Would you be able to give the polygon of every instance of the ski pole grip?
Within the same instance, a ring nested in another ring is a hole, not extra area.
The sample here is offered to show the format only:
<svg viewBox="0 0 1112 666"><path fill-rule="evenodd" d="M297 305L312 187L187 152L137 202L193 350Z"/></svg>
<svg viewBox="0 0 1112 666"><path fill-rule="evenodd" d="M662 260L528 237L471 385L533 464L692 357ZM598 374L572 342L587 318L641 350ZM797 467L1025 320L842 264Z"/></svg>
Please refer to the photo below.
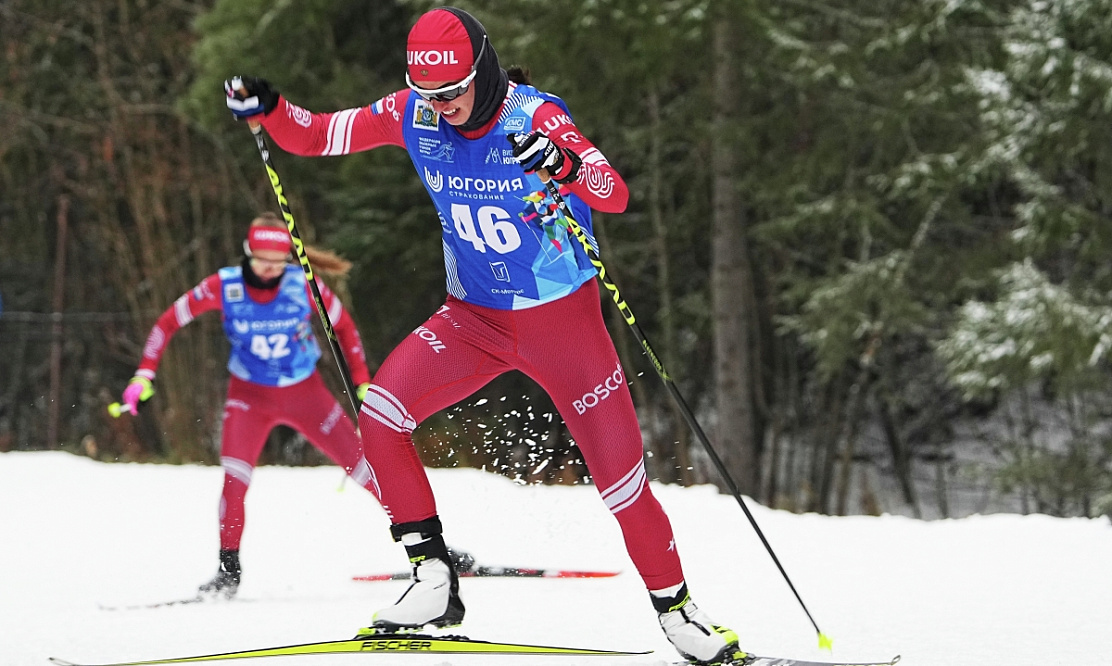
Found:
<svg viewBox="0 0 1112 666"><path fill-rule="evenodd" d="M551 179L551 177L547 170L542 168L537 170L536 173L544 185L547 185ZM511 144L517 146L519 143L519 139L523 139L526 135L524 132L519 134L515 133L507 134L507 138Z"/></svg>
<svg viewBox="0 0 1112 666"><path fill-rule="evenodd" d="M261 122L253 118L247 118L246 121L251 131L256 134L260 131L261 126ZM249 93L244 86L240 86L237 90L245 99Z"/></svg>

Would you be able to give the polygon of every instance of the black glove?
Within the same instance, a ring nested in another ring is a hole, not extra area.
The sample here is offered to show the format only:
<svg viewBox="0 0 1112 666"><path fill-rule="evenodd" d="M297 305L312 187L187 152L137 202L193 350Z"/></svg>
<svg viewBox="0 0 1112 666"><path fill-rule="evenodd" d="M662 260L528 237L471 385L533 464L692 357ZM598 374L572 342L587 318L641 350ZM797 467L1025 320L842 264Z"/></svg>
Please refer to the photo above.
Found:
<svg viewBox="0 0 1112 666"><path fill-rule="evenodd" d="M538 130L522 135L508 135L507 137L513 147L513 156L527 174L543 169L558 183L564 184L576 181L582 162L581 158L572 151L558 147L543 131Z"/></svg>
<svg viewBox="0 0 1112 666"><path fill-rule="evenodd" d="M224 82L228 107L236 118L241 120L262 114L268 114L278 105L279 93L271 87L267 80L256 77L244 77L236 76Z"/></svg>

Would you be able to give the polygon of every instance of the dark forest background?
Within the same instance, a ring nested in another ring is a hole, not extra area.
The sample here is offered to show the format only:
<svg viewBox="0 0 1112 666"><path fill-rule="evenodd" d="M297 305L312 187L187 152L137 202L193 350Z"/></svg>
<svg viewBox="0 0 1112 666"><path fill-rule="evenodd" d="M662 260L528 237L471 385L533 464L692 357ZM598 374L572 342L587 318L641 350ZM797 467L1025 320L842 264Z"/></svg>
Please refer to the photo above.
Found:
<svg viewBox="0 0 1112 666"><path fill-rule="evenodd" d="M486 24L503 63L527 66L537 86L565 98L578 124L626 178L632 193L627 213L596 217L604 263L744 493L769 505L800 511L944 516L995 508L1086 516L1112 510L1111 223L1112 206L1112 1L607 0L458 2ZM405 37L416 16L435 4L416 0L81 0L0 0L0 450L65 449L105 460L216 463L227 351L217 317L203 317L176 336L159 370L155 396L137 418L107 415L137 364L147 332L161 311L216 268L237 262L248 221L276 204L251 136L224 108L222 79L237 73L265 76L292 101L320 112L367 104L403 85ZM443 264L435 214L403 151L386 147L366 154L309 160L274 152L302 236L355 262L350 277L335 283L357 321L373 365L443 302ZM418 429L416 437L427 465L484 467L527 482L582 483L587 476L547 396L523 376L512 373ZM612 303L603 303L638 405L652 477L666 483L720 482ZM280 429L272 436L262 462L319 465L323 459L297 435ZM322 367L337 392L341 386L327 352Z"/></svg>

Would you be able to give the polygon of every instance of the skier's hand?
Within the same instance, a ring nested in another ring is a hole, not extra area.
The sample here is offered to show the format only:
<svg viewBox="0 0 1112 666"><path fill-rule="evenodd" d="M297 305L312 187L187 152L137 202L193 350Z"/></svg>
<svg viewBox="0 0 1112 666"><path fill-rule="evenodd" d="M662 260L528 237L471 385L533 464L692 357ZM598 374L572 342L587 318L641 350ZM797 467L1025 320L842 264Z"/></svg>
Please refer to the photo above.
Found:
<svg viewBox="0 0 1112 666"><path fill-rule="evenodd" d="M122 395L122 405L120 409L121 413L125 410L129 412L133 415L137 415L138 408L138 404L147 400L152 396L154 392L151 381L145 377L135 376L129 382Z"/></svg>
<svg viewBox="0 0 1112 666"><path fill-rule="evenodd" d="M581 158L572 151L560 148L542 131L538 130L526 134L506 135L512 146L514 158L528 174L543 169L559 183L564 184L575 181L582 163Z"/></svg>
<svg viewBox="0 0 1112 666"><path fill-rule="evenodd" d="M228 107L236 118L240 120L251 118L255 116L268 114L277 106L279 95L278 91L274 90L266 79L255 77L246 77L236 76L224 81L224 86L227 98L226 102Z"/></svg>

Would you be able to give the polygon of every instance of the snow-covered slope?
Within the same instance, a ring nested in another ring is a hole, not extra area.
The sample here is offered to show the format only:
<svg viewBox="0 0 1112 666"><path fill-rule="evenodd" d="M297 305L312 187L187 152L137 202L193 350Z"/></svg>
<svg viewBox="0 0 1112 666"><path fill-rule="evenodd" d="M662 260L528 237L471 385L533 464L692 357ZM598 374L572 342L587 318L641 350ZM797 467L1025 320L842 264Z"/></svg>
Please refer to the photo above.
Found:
<svg viewBox="0 0 1112 666"><path fill-rule="evenodd" d="M98 463L63 453L0 453L0 664L44 666L49 655L87 662L152 659L348 637L405 589L405 582L354 583L351 576L405 568L404 552L389 539L386 517L370 495L349 483L341 492L338 468L259 468L248 496L240 601L136 610L106 610L102 608L187 597L216 571L217 514L222 471L214 467ZM693 597L718 621L737 630L743 647L757 653L816 658L873 659L900 653L908 666L1093 665L1112 663L1107 640L1112 624L1112 526L1108 521L1005 515L926 523L892 516L839 518L789 514L749 504L816 621L834 640L834 656L818 651L815 632L733 499L706 487L653 486L674 524ZM626 556L616 524L591 487L528 487L476 470L430 470L448 540L488 564L623 570L616 578L581 580L466 579L460 583L469 612L460 632L482 639L656 651L647 657L596 658L349 655L251 660L252 666L507 664L645 666L671 663L677 656L658 629L643 586Z"/></svg>

